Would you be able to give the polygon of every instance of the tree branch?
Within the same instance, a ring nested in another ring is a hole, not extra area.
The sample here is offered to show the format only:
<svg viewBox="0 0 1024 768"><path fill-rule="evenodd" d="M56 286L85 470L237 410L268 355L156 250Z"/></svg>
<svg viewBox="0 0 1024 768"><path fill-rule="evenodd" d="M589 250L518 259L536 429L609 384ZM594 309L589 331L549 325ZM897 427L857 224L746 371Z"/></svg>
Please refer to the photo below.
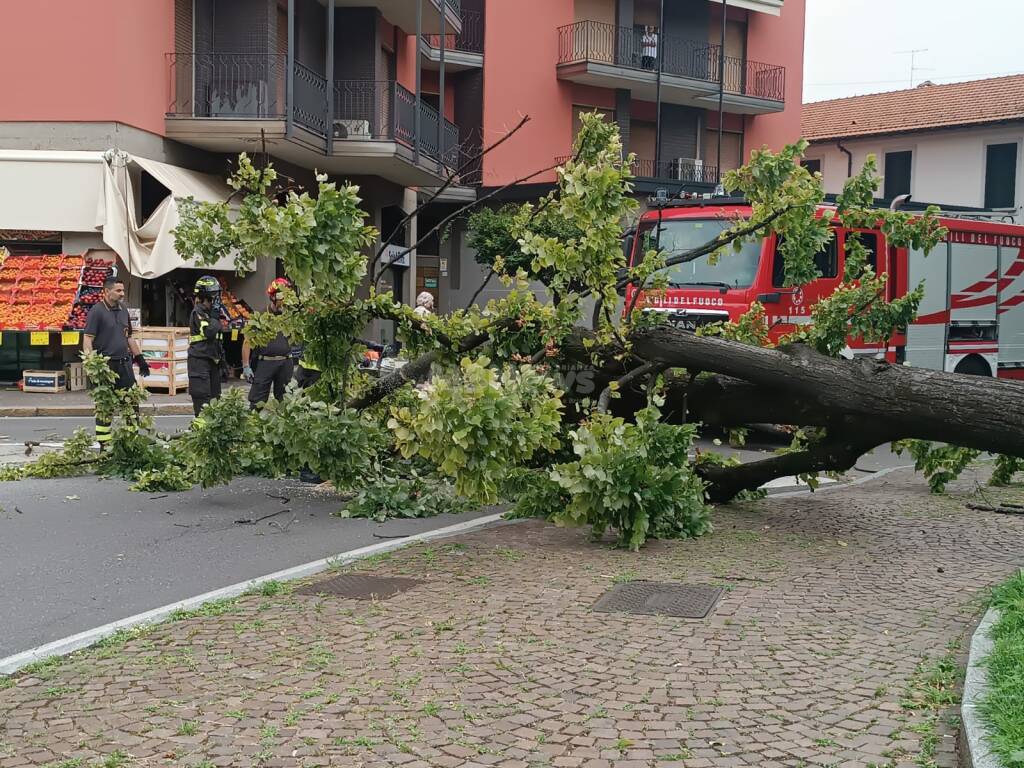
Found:
<svg viewBox="0 0 1024 768"><path fill-rule="evenodd" d="M616 383L618 388L621 389L639 378L644 377L648 375L655 376L663 371L668 367L666 364L657 362L650 362L634 369L618 379ZM607 413L612 396L613 390L611 384L605 387L600 396L597 406L597 410L601 413Z"/></svg>
<svg viewBox="0 0 1024 768"><path fill-rule="evenodd" d="M424 209L439 198L454 182L464 171L480 160L488 153L500 146L514 135L530 121L529 115L524 115L514 127L499 139L470 158L457 169L448 174L444 183L433 191L425 201L419 204L401 220L383 240L380 248L369 266L368 273L373 276L377 265L391 240L416 216ZM373 285L378 282L380 276L374 276ZM405 252L409 253L415 246Z"/></svg>
<svg viewBox="0 0 1024 768"><path fill-rule="evenodd" d="M846 471L852 468L860 456L872 449L894 439L894 435L886 431L858 431L855 424L834 434L830 432L822 439L803 450L786 453L755 461L733 466L724 466L698 461L694 470L708 485L708 496L710 501L720 503L729 501L744 490L755 490L775 478L825 471Z"/></svg>
<svg viewBox="0 0 1024 768"><path fill-rule="evenodd" d="M483 203L512 187L525 182L537 176L560 167L560 163L541 169L498 188L474 201L463 206L442 220L410 246L403 251L402 256L414 251L436 232L455 219L461 216L468 211L478 207ZM373 285L377 285L383 275L383 267L374 280Z"/></svg>

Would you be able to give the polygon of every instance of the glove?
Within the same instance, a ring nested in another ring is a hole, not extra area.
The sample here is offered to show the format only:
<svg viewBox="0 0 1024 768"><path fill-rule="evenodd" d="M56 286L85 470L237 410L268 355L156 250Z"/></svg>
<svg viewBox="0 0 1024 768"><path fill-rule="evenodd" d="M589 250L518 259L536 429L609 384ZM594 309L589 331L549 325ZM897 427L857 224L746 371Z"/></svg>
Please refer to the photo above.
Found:
<svg viewBox="0 0 1024 768"><path fill-rule="evenodd" d="M254 381L254 373L252 368L248 365L243 367L242 377L250 384Z"/></svg>
<svg viewBox="0 0 1024 768"><path fill-rule="evenodd" d="M137 366L138 366L139 372L143 377L149 377L151 372L150 366L142 354L136 354L133 359Z"/></svg>

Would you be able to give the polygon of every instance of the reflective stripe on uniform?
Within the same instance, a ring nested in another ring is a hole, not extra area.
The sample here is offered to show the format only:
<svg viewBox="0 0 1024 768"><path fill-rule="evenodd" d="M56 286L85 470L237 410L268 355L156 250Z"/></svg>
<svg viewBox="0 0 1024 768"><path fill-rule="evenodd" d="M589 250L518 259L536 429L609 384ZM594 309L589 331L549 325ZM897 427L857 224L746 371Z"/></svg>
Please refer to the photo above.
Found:
<svg viewBox="0 0 1024 768"><path fill-rule="evenodd" d="M97 442L102 443L111 441L112 437L111 432L113 428L109 425L96 424L95 429L96 438Z"/></svg>
<svg viewBox="0 0 1024 768"><path fill-rule="evenodd" d="M190 343L206 341L205 329L210 323L206 320L200 320L199 333L192 335L189 339Z"/></svg>
<svg viewBox="0 0 1024 768"><path fill-rule="evenodd" d="M299 359L299 365L304 368L308 370L320 372L320 368L310 363L304 359Z"/></svg>

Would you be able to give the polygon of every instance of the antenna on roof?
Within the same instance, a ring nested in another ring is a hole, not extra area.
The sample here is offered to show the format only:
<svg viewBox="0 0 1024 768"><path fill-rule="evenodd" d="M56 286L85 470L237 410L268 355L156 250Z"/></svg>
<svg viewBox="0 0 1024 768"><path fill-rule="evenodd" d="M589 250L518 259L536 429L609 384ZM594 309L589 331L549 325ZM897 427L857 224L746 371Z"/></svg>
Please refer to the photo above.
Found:
<svg viewBox="0 0 1024 768"><path fill-rule="evenodd" d="M915 72L928 70L932 68L920 67L916 67L915 64L917 54L928 52L930 49L913 49L911 50L897 51L896 54L901 55L909 54L911 58L910 69L910 87L914 88L914 78Z"/></svg>

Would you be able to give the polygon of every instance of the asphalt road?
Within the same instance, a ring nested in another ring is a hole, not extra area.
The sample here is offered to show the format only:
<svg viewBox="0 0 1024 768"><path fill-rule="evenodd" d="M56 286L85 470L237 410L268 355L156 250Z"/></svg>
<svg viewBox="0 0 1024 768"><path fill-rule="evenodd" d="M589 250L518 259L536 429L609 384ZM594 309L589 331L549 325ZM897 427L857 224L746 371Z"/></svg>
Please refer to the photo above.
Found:
<svg viewBox="0 0 1024 768"><path fill-rule="evenodd" d="M446 515L426 520L404 520L385 523L334 518L329 514L340 507L338 500L299 483L241 479L226 487L170 495L133 493L124 482L89 477L0 483L0 629L0 658L135 614L222 587L393 538L436 529L483 514ZM237 520L250 519L287 509L284 513L255 524L238 524Z"/></svg>
<svg viewBox="0 0 1024 768"><path fill-rule="evenodd" d="M119 619L226 586L400 536L432 530L488 513L378 523L331 517L341 505L337 498L295 481L240 479L226 487L175 494L142 494L129 491L127 482L86 477L0 483L0 634L0 658ZM0 462L24 458L24 441L59 442L79 426L91 427L91 420L75 418L0 418ZM779 443L753 435L749 445L737 451L702 437L697 448L735 454L748 461L769 456ZM862 458L852 478L905 462L884 450ZM157 426L168 433L187 427L191 417L159 417ZM796 491L795 483L782 479L770 491ZM237 523L276 512L282 513L256 524Z"/></svg>

